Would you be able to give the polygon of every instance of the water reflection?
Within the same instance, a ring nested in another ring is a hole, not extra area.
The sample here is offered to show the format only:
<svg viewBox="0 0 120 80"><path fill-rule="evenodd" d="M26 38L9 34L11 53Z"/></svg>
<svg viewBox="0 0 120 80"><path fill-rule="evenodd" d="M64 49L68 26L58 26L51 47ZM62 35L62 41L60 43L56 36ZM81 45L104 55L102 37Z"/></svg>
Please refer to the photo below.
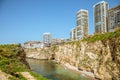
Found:
<svg viewBox="0 0 120 80"><path fill-rule="evenodd" d="M45 77L49 79L50 80L89 80L79 74L76 74L72 72L67 69L66 69L63 67L59 65L54 63L53 61L49 60L41 60L31 59L27 59L28 62L32 70L37 73L40 74Z"/></svg>

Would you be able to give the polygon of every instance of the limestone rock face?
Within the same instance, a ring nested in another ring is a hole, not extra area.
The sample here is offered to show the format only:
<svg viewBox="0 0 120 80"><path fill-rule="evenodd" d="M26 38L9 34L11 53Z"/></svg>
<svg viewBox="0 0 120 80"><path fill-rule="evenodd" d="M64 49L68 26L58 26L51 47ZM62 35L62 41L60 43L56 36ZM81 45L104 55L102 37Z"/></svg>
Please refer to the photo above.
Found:
<svg viewBox="0 0 120 80"><path fill-rule="evenodd" d="M49 49L47 48L42 49L40 48L28 48L24 49L24 50L26 54L26 57L29 58L42 59L50 59L52 54L51 53Z"/></svg>
<svg viewBox="0 0 120 80"><path fill-rule="evenodd" d="M50 47L51 48L46 48L39 50L32 51L30 50L24 50L28 53L26 53L27 57L33 57L38 59L42 59L46 58L49 59L53 57L54 57L55 61L62 64L69 64L73 66L74 66L80 70L87 71L94 73L95 77L101 80L120 80L120 37L116 37L118 38L113 38L108 40L92 42L89 43L85 41L82 41L76 44L66 44L58 45L54 48Z"/></svg>
<svg viewBox="0 0 120 80"><path fill-rule="evenodd" d="M120 78L120 37L116 38L114 38L110 40L102 41L97 41L92 43L84 42L79 42L81 43L77 46L76 44L70 45L72 44L61 45L63 46L58 46L58 51L55 52L55 60L63 64L68 63L71 65L75 66L76 67L81 70L84 70L89 71L94 73L95 77L100 79L103 80L119 80Z"/></svg>

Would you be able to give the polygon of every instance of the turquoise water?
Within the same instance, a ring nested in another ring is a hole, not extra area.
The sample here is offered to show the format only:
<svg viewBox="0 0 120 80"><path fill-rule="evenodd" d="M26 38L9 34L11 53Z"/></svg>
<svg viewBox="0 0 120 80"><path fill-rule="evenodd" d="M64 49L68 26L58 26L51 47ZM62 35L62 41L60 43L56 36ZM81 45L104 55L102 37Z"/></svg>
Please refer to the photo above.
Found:
<svg viewBox="0 0 120 80"><path fill-rule="evenodd" d="M49 79L47 80L88 80L88 79L79 74L73 72L65 68L58 64L57 64L54 62L50 60L42 60L30 59L26 59L29 64L31 69L35 72L47 78Z"/></svg>

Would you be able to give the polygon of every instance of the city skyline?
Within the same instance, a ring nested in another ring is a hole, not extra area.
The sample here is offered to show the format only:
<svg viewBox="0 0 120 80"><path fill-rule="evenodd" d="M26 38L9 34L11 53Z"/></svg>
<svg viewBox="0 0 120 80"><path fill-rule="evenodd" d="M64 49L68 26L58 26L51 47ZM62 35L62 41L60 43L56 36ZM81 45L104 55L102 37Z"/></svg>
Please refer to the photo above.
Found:
<svg viewBox="0 0 120 80"><path fill-rule="evenodd" d="M22 1L14 0L1 0L0 3L0 40L0 44L5 43L23 43L27 41L34 40L42 40L42 37L43 33L48 32L50 32L54 38L69 38L69 33L71 28L75 27L76 23L76 12L81 9L87 9L89 14L89 22L88 26L89 26L88 30L89 34L93 34L94 33L94 29L93 12L93 5L101 1L101 0L84 1L76 0L78 1L60 0L61 1L52 0L51 2L47 0L42 1L36 0L37 1L29 0L30 1L26 0L27 1L21 0ZM115 7L115 6L119 5L120 1L118 0L112 1L114 0L103 0L109 3L109 8ZM82 4L84 3L85 5Z"/></svg>

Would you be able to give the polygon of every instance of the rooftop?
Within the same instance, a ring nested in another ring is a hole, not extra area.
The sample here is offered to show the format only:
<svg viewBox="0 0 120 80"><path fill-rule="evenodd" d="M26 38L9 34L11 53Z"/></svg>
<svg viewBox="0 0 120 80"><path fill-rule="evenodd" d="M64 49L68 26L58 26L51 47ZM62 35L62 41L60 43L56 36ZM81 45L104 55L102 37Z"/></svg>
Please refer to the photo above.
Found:
<svg viewBox="0 0 120 80"><path fill-rule="evenodd" d="M78 13L82 11L88 12L88 10L83 9L80 9L80 10L76 12Z"/></svg>
<svg viewBox="0 0 120 80"><path fill-rule="evenodd" d="M47 32L45 33L42 34L44 35L51 35L51 33Z"/></svg>
<svg viewBox="0 0 120 80"><path fill-rule="evenodd" d="M94 7L99 4L104 3L108 3L104 1L101 1L92 6Z"/></svg>
<svg viewBox="0 0 120 80"><path fill-rule="evenodd" d="M110 11L114 11L115 9L119 10L118 9L120 10L120 5L118 5L114 7L108 10Z"/></svg>

